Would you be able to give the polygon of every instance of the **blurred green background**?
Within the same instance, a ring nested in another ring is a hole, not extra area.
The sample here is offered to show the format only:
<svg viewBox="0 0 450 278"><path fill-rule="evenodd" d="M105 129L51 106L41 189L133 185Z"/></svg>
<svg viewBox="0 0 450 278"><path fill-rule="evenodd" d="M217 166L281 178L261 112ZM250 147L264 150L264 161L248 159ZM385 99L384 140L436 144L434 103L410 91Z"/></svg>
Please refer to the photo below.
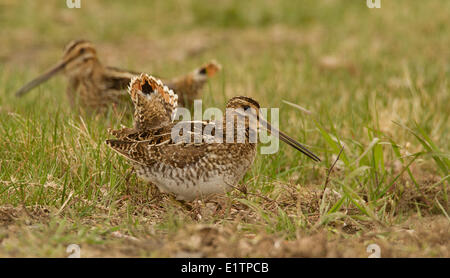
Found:
<svg viewBox="0 0 450 278"><path fill-rule="evenodd" d="M343 1L335 0L313 1L189 1L81 1L81 9L69 9L64 1L24 1L0 0L0 66L2 70L20 77L21 81L27 80L56 62L61 56L64 45L72 39L82 38L91 40L98 48L100 58L106 64L152 73L167 77L183 74L207 60L214 58L224 65L222 80L213 82L215 96L205 93L205 100L221 106L231 96L241 94L250 95L260 100L264 106L281 106L281 98L301 104L324 115L325 111L338 120L352 116L353 120L360 124L367 120L367 101L373 93L380 102L379 109L407 100L408 104L400 104L404 118L417 120L431 131L432 114L439 113L447 119L448 94L441 93L444 78L448 77L449 45L449 2L437 0L423 1L418 0L382 1L382 9L369 9L364 1ZM425 114L411 113L413 101L415 97ZM448 140L448 130L441 126L440 137ZM8 94L19 86L8 84ZM411 85L418 91L419 95L411 94ZM4 104L6 95L2 93L0 99Z"/></svg>

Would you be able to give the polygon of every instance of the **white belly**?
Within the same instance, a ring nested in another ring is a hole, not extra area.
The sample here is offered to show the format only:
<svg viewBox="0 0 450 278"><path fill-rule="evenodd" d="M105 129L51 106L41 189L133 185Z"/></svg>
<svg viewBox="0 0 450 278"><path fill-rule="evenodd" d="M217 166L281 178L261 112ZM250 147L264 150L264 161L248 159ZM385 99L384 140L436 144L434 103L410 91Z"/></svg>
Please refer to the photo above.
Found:
<svg viewBox="0 0 450 278"><path fill-rule="evenodd" d="M175 181L171 179L155 179L154 183L162 192L171 193L175 195L177 199L182 200L190 201L196 198L207 196L213 194L222 193L222 194L230 190L232 188L226 185L222 176L218 176L204 181L198 181L194 184L190 184L188 187L186 183L179 184Z"/></svg>
<svg viewBox="0 0 450 278"><path fill-rule="evenodd" d="M190 201L196 198L204 197L213 194L223 194L232 189L243 177L248 168L249 165L242 164L240 169L234 169L234 171L227 171L225 168L220 171L216 170L208 173L200 174L195 172L195 167L186 169L168 168L162 172L160 167L146 168L138 166L135 167L138 175L141 179L154 184L164 193L171 193L175 195L178 200L183 200Z"/></svg>

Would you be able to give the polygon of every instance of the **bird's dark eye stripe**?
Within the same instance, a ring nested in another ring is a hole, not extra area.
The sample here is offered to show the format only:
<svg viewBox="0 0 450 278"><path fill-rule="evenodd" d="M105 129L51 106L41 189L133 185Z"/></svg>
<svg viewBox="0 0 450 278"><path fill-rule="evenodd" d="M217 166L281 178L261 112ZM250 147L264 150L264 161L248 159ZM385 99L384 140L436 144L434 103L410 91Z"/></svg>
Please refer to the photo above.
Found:
<svg viewBox="0 0 450 278"><path fill-rule="evenodd" d="M89 43L89 41L83 40L79 40L75 41L71 42L72 43L68 46L67 47L66 53L69 53L71 51L77 46L84 43Z"/></svg>
<svg viewBox="0 0 450 278"><path fill-rule="evenodd" d="M241 99L248 103L252 104L253 105L259 109L260 107L259 103L258 103L254 100L250 98L241 96L240 97L236 97Z"/></svg>

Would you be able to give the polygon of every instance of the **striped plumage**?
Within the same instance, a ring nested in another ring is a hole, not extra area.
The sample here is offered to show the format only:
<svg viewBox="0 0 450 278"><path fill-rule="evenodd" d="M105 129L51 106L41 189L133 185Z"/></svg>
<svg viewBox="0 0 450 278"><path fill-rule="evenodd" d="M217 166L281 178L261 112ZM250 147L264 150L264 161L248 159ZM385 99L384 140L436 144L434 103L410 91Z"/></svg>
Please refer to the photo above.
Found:
<svg viewBox="0 0 450 278"><path fill-rule="evenodd" d="M80 107L84 109L102 111L110 105L125 103L129 102L129 98L124 91L127 87L133 77L140 74L137 72L119 69L114 67L104 66L100 61L97 55L97 51L91 42L84 40L77 40L69 43L65 48L62 60L56 65L40 76L31 81L25 85L16 92L16 96L21 96L59 72L63 72L68 79L67 93L71 106L74 108ZM168 87L174 89L179 96L183 96L178 103L181 105L189 105L184 100L191 101L196 98L206 82L208 78L214 76L219 69L220 71L220 65L212 61L186 75L166 81Z"/></svg>
<svg viewBox="0 0 450 278"><path fill-rule="evenodd" d="M259 116L259 104L251 98L245 97L235 97L229 100L226 113L230 113L234 116L240 116L241 111L249 112L244 125L244 142L237 142L238 127L235 123L236 117L224 117L223 122L182 122L188 125L188 138L193 139L199 136L203 140L186 142L186 138L176 139L171 134L174 129L180 122L171 122L171 110L163 114L162 121L158 124L142 125L110 132L118 139L106 140L107 145L119 154L131 161L139 177L156 185L161 191L171 193L181 200L192 200L196 198L216 193L223 193L229 190L240 181L252 164L256 154L256 144L250 140L250 134L256 132L257 125L251 125L251 119L260 124L264 123L268 130L276 134L285 142L315 160L320 161L317 157L293 139L273 128ZM129 92L132 97L141 95L140 101L134 102L136 111L144 111L143 107L152 107L156 106L145 102L164 101L172 99L167 97L158 97L158 95L169 96L171 92L152 77L144 74L132 81ZM226 126L232 121L234 142L225 142L227 132ZM146 115L135 115L135 119L141 120L152 114L153 111L146 111ZM223 131L223 136L215 137L219 130ZM173 108L172 104L159 106ZM205 129L211 131L208 135L204 133Z"/></svg>

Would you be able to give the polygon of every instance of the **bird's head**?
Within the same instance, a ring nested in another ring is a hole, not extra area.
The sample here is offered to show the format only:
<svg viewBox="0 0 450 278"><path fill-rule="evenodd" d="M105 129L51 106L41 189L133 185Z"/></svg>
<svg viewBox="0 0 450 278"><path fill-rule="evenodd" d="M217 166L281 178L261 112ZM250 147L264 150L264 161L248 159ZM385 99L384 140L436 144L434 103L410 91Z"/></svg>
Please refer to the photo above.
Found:
<svg viewBox="0 0 450 278"><path fill-rule="evenodd" d="M21 96L62 71L69 77L75 77L77 76L82 77L90 75L94 67L100 65L95 48L91 42L84 40L75 40L67 44L65 48L63 57L61 61L36 78L26 84L16 92L16 96Z"/></svg>
<svg viewBox="0 0 450 278"><path fill-rule="evenodd" d="M245 118L245 123L243 126L251 128L253 123L260 128L267 130L268 132L277 137L292 147L301 152L313 160L319 163L320 159L318 157L297 141L283 132L271 126L261 114L260 111L260 106L258 102L251 98L243 96L237 96L229 100L226 107L228 116L227 114L226 120L231 119L231 121L235 122L235 118L234 116L243 117ZM230 112L231 114L233 117L230 117Z"/></svg>
<svg viewBox="0 0 450 278"><path fill-rule="evenodd" d="M64 70L65 74L70 77L75 76L90 75L94 66L99 63L96 50L94 46L91 42L84 40L75 40L77 41L72 41L65 46L62 62L61 60L60 65Z"/></svg>
<svg viewBox="0 0 450 278"><path fill-rule="evenodd" d="M198 81L205 81L209 78L213 77L217 72L221 70L221 65L215 61L214 60L205 64L199 68L194 71L194 79Z"/></svg>

